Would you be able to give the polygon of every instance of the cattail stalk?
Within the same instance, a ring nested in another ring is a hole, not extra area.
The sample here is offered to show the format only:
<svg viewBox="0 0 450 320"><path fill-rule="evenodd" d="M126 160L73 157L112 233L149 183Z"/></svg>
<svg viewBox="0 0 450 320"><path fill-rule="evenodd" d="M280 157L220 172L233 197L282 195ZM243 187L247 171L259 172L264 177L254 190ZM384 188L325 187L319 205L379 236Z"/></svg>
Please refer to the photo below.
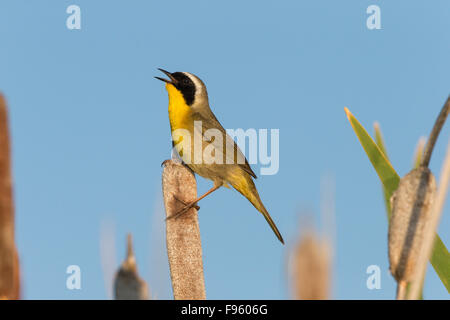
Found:
<svg viewBox="0 0 450 320"><path fill-rule="evenodd" d="M7 108L5 98L0 93L0 299L19 299L20 293L19 268L18 256L15 244L14 204L13 199L10 148Z"/></svg>
<svg viewBox="0 0 450 320"><path fill-rule="evenodd" d="M447 194L450 175L450 142L447 148L447 152L441 172L439 185L436 197L435 198L430 218L428 222L424 233L424 237L422 245L422 249L419 255L418 262L418 267L416 279L412 281L411 288L408 295L408 299L419 299L421 287L421 282L420 280L424 278L427 265L427 263L431 255L434 243L435 235L440 219Z"/></svg>
<svg viewBox="0 0 450 320"><path fill-rule="evenodd" d="M202 257L202 251L198 218L197 209L193 207L178 217L169 219L166 219L166 241L174 298L174 299L191 300L197 300L206 299ZM196 181L193 173L185 166L173 160L165 160L162 178L162 183L164 203L167 217L173 216L183 208L185 203L195 200L197 196L196 185Z"/></svg>
<svg viewBox="0 0 450 320"><path fill-rule="evenodd" d="M441 110L436 120L431 133L428 139L425 149L422 161L422 166L428 167L434 147L440 132L450 112L450 95Z"/></svg>

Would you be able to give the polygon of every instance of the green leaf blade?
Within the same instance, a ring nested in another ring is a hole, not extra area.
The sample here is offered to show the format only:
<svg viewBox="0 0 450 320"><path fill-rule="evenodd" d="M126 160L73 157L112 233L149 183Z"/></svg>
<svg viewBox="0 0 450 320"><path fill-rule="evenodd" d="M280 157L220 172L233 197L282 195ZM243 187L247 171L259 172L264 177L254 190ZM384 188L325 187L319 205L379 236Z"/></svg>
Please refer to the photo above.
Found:
<svg viewBox="0 0 450 320"><path fill-rule="evenodd" d="M350 112L346 107L345 109L349 121L353 128L359 140L377 173L386 191L386 195L390 199L391 195L397 189L400 180L399 176L393 168L381 149L377 145L359 122Z"/></svg>
<svg viewBox="0 0 450 320"><path fill-rule="evenodd" d="M449 293L450 293L450 254L442 241L437 234L436 237L431 257L430 261L437 274Z"/></svg>
<svg viewBox="0 0 450 320"><path fill-rule="evenodd" d="M387 149L384 142L383 135L382 135L380 127L378 123L374 123L375 136L375 140L377 145L383 153L387 160L389 161L389 158L387 153ZM383 193L385 204L388 219L389 219L391 215L390 196L389 192L383 184L382 185Z"/></svg>

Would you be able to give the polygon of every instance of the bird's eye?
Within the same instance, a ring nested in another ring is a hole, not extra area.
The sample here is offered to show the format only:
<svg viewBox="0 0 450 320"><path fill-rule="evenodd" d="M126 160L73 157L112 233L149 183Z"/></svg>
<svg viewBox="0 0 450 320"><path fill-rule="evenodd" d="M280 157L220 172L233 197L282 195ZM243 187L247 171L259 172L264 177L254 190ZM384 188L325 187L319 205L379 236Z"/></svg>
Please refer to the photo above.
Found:
<svg viewBox="0 0 450 320"><path fill-rule="evenodd" d="M189 86L189 80L188 79L184 79L183 82L183 84L187 86L188 84Z"/></svg>

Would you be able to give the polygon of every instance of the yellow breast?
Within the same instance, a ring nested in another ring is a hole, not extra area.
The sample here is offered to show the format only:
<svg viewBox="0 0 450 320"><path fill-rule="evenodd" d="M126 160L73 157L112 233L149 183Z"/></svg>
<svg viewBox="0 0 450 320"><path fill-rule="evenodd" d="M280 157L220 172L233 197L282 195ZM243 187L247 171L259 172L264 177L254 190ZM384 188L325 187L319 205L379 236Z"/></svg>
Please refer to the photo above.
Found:
<svg viewBox="0 0 450 320"><path fill-rule="evenodd" d="M192 132L193 126L192 110L186 103L181 92L176 89L172 84L166 84L166 89L169 95L169 104L168 108L169 114L169 118L172 131L179 129L186 129Z"/></svg>
<svg viewBox="0 0 450 320"><path fill-rule="evenodd" d="M191 108L187 105L181 92L176 89L172 84L166 84L166 89L169 95L169 105L168 109L169 113L169 117L173 142L178 153L186 163L191 163L191 159L193 159L193 141L193 132L194 128ZM185 130L189 131L187 137ZM185 146L186 142L189 144Z"/></svg>

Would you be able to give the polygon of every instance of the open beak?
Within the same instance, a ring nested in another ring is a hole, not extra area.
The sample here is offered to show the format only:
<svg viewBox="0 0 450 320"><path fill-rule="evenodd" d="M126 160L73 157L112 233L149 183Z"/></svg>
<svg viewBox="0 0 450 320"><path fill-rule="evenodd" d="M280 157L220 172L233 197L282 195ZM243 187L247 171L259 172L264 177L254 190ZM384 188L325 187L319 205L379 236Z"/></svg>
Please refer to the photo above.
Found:
<svg viewBox="0 0 450 320"><path fill-rule="evenodd" d="M154 77L157 79L170 84L176 85L178 82L178 80L177 80L173 77L171 73L163 69L159 68L157 69L159 70L165 74L170 80L165 79L160 77Z"/></svg>

